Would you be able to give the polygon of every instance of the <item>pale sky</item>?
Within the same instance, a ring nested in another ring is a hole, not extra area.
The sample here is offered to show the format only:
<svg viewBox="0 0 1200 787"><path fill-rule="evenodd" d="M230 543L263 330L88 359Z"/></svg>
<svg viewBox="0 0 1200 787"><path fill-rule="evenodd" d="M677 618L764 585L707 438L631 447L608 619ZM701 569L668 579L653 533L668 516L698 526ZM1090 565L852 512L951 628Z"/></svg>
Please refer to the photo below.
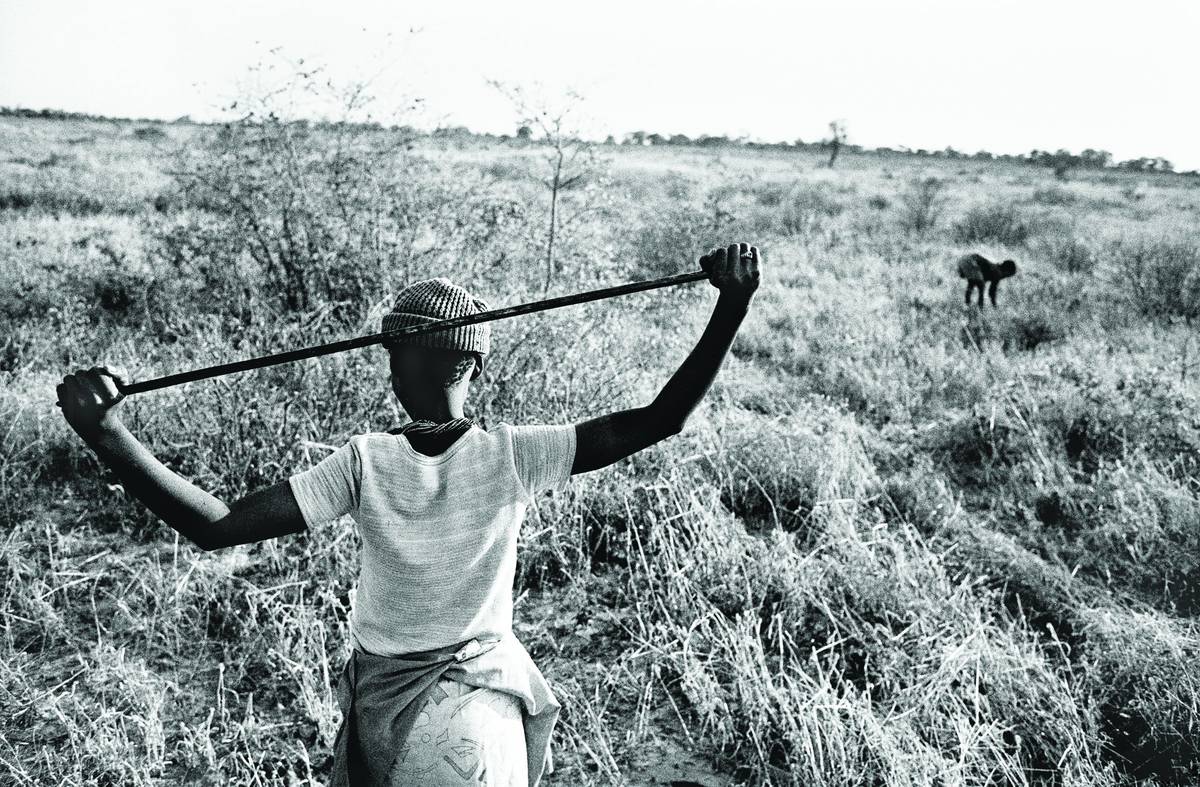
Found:
<svg viewBox="0 0 1200 787"><path fill-rule="evenodd" d="M485 80L538 84L551 96L571 87L583 95L591 133L620 135L635 130L664 133L745 135L771 141L822 138L831 119L844 119L851 141L862 145L1020 153L1033 149L1107 149L1119 159L1162 155L1181 169L1200 169L1200 4L1197 0L913 0L847 0L772 2L613 0L585 3L554 0L375 2L368 0L192 0L0 0L0 105L61 109L125 116L210 118L238 94L253 64L268 59L275 46L290 58L323 65L339 81L371 76L385 103L405 92L425 99L429 117L481 131L514 132L514 110Z"/></svg>

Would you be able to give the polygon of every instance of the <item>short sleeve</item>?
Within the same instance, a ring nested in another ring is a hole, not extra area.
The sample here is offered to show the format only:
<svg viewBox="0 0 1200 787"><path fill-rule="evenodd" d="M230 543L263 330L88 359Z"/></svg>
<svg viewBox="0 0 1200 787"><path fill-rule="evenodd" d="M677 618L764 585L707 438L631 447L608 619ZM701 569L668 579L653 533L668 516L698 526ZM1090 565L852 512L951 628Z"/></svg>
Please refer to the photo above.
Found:
<svg viewBox="0 0 1200 787"><path fill-rule="evenodd" d="M361 468L359 455L352 443L348 442L309 469L289 477L288 481L304 519L309 526L334 520L357 508Z"/></svg>
<svg viewBox="0 0 1200 787"><path fill-rule="evenodd" d="M511 427L514 459L517 475L531 498L542 491L562 488L569 481L576 451L576 430L574 424L560 425L523 425Z"/></svg>

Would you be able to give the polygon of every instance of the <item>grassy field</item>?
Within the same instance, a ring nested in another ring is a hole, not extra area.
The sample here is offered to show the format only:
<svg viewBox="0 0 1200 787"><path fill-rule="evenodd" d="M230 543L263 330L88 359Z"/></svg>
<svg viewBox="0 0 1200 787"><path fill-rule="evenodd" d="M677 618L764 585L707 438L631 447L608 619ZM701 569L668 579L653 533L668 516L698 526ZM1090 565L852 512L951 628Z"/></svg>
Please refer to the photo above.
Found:
<svg viewBox="0 0 1200 787"><path fill-rule="evenodd" d="M498 306L689 269L708 248L743 238L765 249L765 282L714 388L680 435L541 499L524 524L517 585L515 629L564 702L549 784L992 785L1194 784L1200 782L1200 424L1193 319L1200 314L1200 179L1079 171L1064 181L1030 166L844 154L830 171L814 153L612 147L560 201L555 260L545 260L549 197L543 148L398 140L387 132L0 119L0 782L11 784L323 784L339 716L331 688L344 660L357 545L350 521L286 540L206 553L178 540L114 483L53 407L55 382L77 367L114 362L140 378L372 331L406 281L446 274ZM145 394L123 404L127 424L168 465L227 500L305 468L357 432L386 429L402 420L377 348ZM573 422L649 401L698 339L717 294L705 282L493 324L493 361L467 406L484 423ZM1021 272L1001 285L999 310L964 308L953 259L968 250L1017 261Z"/></svg>

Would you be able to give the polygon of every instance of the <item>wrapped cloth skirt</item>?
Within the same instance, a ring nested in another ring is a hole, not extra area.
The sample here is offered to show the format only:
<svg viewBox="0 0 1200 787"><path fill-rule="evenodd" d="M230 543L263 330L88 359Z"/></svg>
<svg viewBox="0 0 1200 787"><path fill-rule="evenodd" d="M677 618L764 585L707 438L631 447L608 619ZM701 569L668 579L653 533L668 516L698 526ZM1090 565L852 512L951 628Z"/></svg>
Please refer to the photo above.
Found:
<svg viewBox="0 0 1200 787"><path fill-rule="evenodd" d="M460 787L464 785L493 785L497 787L528 787L526 746L520 699L514 695L487 688L470 686L443 676L429 694L393 764L386 783L391 787Z"/></svg>
<svg viewBox="0 0 1200 787"><path fill-rule="evenodd" d="M470 640L455 645L388 658L353 650L339 681L337 695L344 716L335 741L331 787L438 787L467 784L500 787L530 787L530 778L523 703L518 695L495 688L468 685L446 673L453 664L492 650L499 642Z"/></svg>

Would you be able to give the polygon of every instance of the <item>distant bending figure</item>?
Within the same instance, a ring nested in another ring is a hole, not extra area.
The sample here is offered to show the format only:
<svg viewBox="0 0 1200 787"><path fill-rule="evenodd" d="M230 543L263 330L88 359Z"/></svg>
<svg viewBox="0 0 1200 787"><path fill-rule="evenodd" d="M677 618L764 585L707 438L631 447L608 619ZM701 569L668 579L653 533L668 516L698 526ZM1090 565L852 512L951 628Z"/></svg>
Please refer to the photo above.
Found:
<svg viewBox="0 0 1200 787"><path fill-rule="evenodd" d="M970 306L973 289L978 288L978 306L984 306L984 284L988 284L988 295L993 306L996 306L998 284L1000 280L1013 276L1017 273L1016 263L1010 259L997 264L976 253L962 256L957 263L957 269L960 277L967 280L965 303Z"/></svg>

